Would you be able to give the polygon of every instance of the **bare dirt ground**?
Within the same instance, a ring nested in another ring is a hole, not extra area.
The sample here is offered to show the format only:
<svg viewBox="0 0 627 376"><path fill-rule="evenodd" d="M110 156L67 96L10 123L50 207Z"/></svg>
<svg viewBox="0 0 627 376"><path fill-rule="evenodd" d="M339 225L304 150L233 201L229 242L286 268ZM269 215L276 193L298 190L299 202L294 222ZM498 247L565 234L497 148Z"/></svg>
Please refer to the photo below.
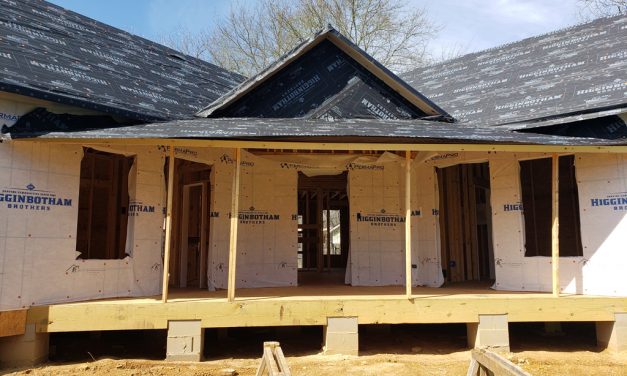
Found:
<svg viewBox="0 0 627 376"><path fill-rule="evenodd" d="M205 354L207 360L201 363L173 363L164 361L164 332L145 336L141 333L132 335L108 333L92 335L56 337L51 339L51 357L54 361L35 368L0 371L14 375L123 375L127 376L156 375L174 376L185 375L222 375L224 369L234 369L240 376L255 375L264 340L279 340L294 375L312 376L425 375L466 375L471 353L466 349L465 326L402 326L360 328L360 357L328 356L320 353L321 329L313 328L302 330L249 329L229 332L227 337L217 332L206 333ZM539 325L509 328L513 351L505 356L533 375L541 376L566 375L627 375L627 354L596 350L594 334L589 326L564 326L564 333L548 336Z"/></svg>
<svg viewBox="0 0 627 376"><path fill-rule="evenodd" d="M356 357L340 356L327 356L320 354L297 357L288 357L288 362L294 375L312 376L333 375L365 376L372 375L395 375L399 376L420 375L466 375L470 354L467 350L448 354L416 354L412 355L382 354ZM259 359L228 359L207 361L202 363L168 363L163 361L145 360L125 360L101 359L96 361L68 364L50 364L39 367L20 370L8 374L15 375L123 375L128 376L151 375L223 375L225 369L234 369L240 376L255 375ZM627 354L596 353L583 351L573 352L524 351L524 352L508 354L511 359L533 375L541 376L566 375L627 375Z"/></svg>

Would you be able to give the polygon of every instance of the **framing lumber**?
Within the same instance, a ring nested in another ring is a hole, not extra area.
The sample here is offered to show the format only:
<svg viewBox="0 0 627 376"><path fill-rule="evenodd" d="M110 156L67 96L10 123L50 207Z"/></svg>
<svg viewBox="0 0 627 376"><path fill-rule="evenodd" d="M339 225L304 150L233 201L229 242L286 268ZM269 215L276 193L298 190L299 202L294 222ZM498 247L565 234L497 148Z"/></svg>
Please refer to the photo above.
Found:
<svg viewBox="0 0 627 376"><path fill-rule="evenodd" d="M166 210L165 241L164 250L162 292L162 302L167 304L169 279L169 270L171 246L172 230L172 209L174 185L174 169L175 165L174 146L170 144L168 171L168 177Z"/></svg>
<svg viewBox="0 0 627 376"><path fill-rule="evenodd" d="M227 297L229 302L233 302L235 298L236 275L237 237L239 217L239 199L241 160L241 149L237 148L235 150L235 167L233 179L230 227L229 254L228 284Z"/></svg>
<svg viewBox="0 0 627 376"><path fill-rule="evenodd" d="M207 277L208 247L208 214L208 202L209 200L208 195L209 193L208 182L202 182L201 193L201 228L200 241L201 243L199 248L200 252L199 279L199 288L204 288L208 286Z"/></svg>
<svg viewBox="0 0 627 376"><path fill-rule="evenodd" d="M332 241L331 237L330 212L330 192L326 192L326 233L327 237L326 241L327 253L327 268L330 273L332 268L331 261L331 247Z"/></svg>
<svg viewBox="0 0 627 376"><path fill-rule="evenodd" d="M172 144L178 147L205 147L255 149L286 149L309 150L372 151L425 151L446 152L450 151L469 152L520 152L563 153L627 153L627 145L552 145L508 144L435 144L407 143L376 143L312 142L274 141L235 140L176 139L144 138L129 139L125 138L111 138L107 139L99 138L39 138L35 139L17 139L10 142L25 143L30 142L92 145L152 145L157 146L167 144Z"/></svg>
<svg viewBox="0 0 627 376"><path fill-rule="evenodd" d="M411 233L411 151L406 151L405 160L405 211L406 209L405 218L405 254L406 258L405 263L405 272L406 280L405 284L406 288L406 295L408 299L411 299L412 291L412 263L411 244L412 240Z"/></svg>
<svg viewBox="0 0 627 376"><path fill-rule="evenodd" d="M552 322L614 321L616 312L627 312L627 298L563 295L558 298L553 297L551 293L505 293L485 289L437 288L414 287L411 300L407 299L403 287L361 288L342 286L335 292L327 286L311 287L293 287L258 289L241 289L236 304L229 302L224 291L172 291L167 303L161 304L158 297L144 298L123 298L32 307L28 310L27 324L37 324L37 332L59 332L117 330L166 329L170 320L200 320L203 328L245 327L252 326L294 326L327 325L327 317L358 317L359 324L466 323L476 323L480 314L508 314L508 322Z"/></svg>
<svg viewBox="0 0 627 376"><path fill-rule="evenodd" d="M502 356L493 352L482 349L478 349L471 352L472 358L467 376L476 376L480 374L490 374L504 376L532 376L521 368ZM487 370L487 373L482 373L482 367L484 372Z"/></svg>
<svg viewBox="0 0 627 376"><path fill-rule="evenodd" d="M552 156L552 292L555 297L559 296L560 292L559 267L559 190L559 159L558 155L554 153Z"/></svg>

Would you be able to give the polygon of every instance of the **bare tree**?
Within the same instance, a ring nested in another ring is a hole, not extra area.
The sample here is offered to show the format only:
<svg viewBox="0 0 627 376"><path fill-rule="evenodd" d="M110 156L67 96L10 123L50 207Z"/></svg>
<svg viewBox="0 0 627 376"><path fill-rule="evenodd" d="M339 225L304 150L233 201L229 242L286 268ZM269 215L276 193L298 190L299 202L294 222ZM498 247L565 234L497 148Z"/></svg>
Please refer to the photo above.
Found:
<svg viewBox="0 0 627 376"><path fill-rule="evenodd" d="M203 57L220 66L247 76L253 75L287 52L299 43L330 24L360 47L393 71L401 72L427 63L426 45L439 29L429 18L424 9L411 9L404 0L262 0L252 7L237 3L232 7L227 17L209 32L197 34L183 33L162 40L167 44L193 56Z"/></svg>
<svg viewBox="0 0 627 376"><path fill-rule="evenodd" d="M582 19L587 20L592 18L622 14L627 14L627 0L578 0L580 7L580 15Z"/></svg>
<svg viewBox="0 0 627 376"><path fill-rule="evenodd" d="M211 59L210 51L208 42L209 36L208 31L192 32L185 28L181 27L176 31L166 35L162 35L159 39L159 42L176 50L190 56L207 61Z"/></svg>

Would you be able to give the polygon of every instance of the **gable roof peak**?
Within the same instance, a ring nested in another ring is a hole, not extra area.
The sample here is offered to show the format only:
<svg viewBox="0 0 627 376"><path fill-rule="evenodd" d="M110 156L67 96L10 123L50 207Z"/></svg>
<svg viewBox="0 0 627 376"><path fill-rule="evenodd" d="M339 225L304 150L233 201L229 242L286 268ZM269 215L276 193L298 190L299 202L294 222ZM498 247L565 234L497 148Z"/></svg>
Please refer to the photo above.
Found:
<svg viewBox="0 0 627 376"><path fill-rule="evenodd" d="M197 113L197 117L326 117L329 113L322 113L316 109L325 106L332 106L353 87L353 91L371 88L373 92L386 94L383 99L399 109L400 114L386 113L384 109L377 109L378 103L370 103L365 99L366 106L374 106L368 115L363 111L355 117L369 116L383 118L428 118L434 120L455 121L452 117L439 107L412 87L343 35L330 24L325 27L289 51L256 75L248 79ZM280 97L281 93L291 98L272 110L258 108L252 111L252 104L262 102L270 97ZM325 92L311 86L326 86L331 91ZM355 116L355 112L340 114L343 118ZM273 86L275 90L268 90L268 86ZM312 74L319 71L320 75ZM301 87L296 87L300 81Z"/></svg>

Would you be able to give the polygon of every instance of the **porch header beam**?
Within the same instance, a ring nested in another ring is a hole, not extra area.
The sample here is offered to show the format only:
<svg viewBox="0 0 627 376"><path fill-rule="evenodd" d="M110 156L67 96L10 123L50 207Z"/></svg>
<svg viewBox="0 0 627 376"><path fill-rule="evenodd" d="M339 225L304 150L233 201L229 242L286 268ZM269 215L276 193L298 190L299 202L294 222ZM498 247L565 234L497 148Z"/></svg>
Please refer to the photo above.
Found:
<svg viewBox="0 0 627 376"><path fill-rule="evenodd" d="M382 151L423 151L446 152L540 152L551 153L570 153L575 152L598 153L627 153L627 145L547 145L495 144L432 144L410 143L351 143L272 141L238 140L169 139L149 139L139 138L135 139L71 138L35 138L31 139L19 139L10 141L16 143L35 142L50 143L73 144L136 145L173 145L177 147L214 147L227 148L309 150L359 150Z"/></svg>

